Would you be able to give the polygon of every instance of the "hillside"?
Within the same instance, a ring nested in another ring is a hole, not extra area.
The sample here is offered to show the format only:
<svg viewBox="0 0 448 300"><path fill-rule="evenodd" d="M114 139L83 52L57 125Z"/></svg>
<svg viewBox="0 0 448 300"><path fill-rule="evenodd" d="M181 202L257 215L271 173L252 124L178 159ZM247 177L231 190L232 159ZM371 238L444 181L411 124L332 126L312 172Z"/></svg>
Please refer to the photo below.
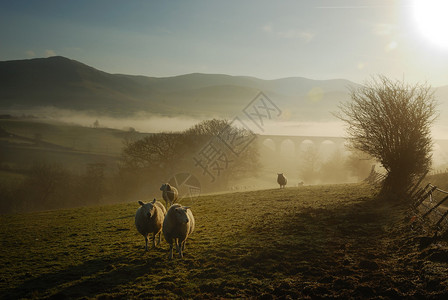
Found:
<svg viewBox="0 0 448 300"><path fill-rule="evenodd" d="M328 119L330 116L329 112L341 101L347 99L347 87L355 84L346 80L314 80L303 78L286 78L274 80L264 80L252 77L215 74L201 74L197 73L171 77L161 78L106 73L76 61L60 57L0 62L0 110L18 110L49 106L57 108L91 112L119 117L129 116L137 112L144 111L150 113L174 116L179 115L186 115L198 117L225 116L234 115L239 112L261 91L270 97L282 108L305 120Z"/></svg>
<svg viewBox="0 0 448 300"><path fill-rule="evenodd" d="M105 128L95 128L44 120L21 118L23 119L0 119L0 149L1 153L0 164L0 169L13 170L23 170L37 162L59 163L73 171L84 171L87 163L103 163L108 171L115 170L117 161L122 149L124 139L140 138L149 134Z"/></svg>
<svg viewBox="0 0 448 300"><path fill-rule="evenodd" d="M196 118L231 117L237 115L261 90L283 110L287 113L287 118L303 122L335 120L331 113L337 111L339 102L349 100L348 88L358 85L345 79L323 80L315 80L299 77L265 80L253 77L195 73L163 78L106 73L77 61L62 57L56 57L9 61L0 61L0 112L19 112L48 107L92 114L112 116L117 118L132 117L139 113L144 112L148 114L170 116L187 116ZM448 86L436 87L436 96L439 100L441 114L440 123L444 124L448 110Z"/></svg>
<svg viewBox="0 0 448 300"><path fill-rule="evenodd" d="M144 240L134 227L134 214L138 206L137 201L110 206L0 216L2 247L0 251L0 294L3 299L34 298L76 299L97 298L105 299L128 298L283 298L395 298L442 299L448 297L448 253L445 242L419 247L419 236L423 233L409 224L410 214L404 207L375 201L370 187L365 185L333 185L267 190L204 196L192 199L183 199L182 203L191 207L196 219L196 229L187 243L184 259L168 260L168 244L163 240L161 246L144 253Z"/></svg>

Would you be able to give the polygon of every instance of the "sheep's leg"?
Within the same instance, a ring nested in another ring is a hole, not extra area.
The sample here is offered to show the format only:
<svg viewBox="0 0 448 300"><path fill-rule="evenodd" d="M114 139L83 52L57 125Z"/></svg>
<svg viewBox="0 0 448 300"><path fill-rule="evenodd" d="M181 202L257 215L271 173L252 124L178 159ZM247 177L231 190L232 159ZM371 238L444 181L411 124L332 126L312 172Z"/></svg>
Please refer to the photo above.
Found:
<svg viewBox="0 0 448 300"><path fill-rule="evenodd" d="M156 234L157 233L153 232L152 240L153 248L157 247L156 246L155 240L156 238Z"/></svg>
<svg viewBox="0 0 448 300"><path fill-rule="evenodd" d="M162 232L161 230L158 234L158 244L157 242L156 246L159 245L160 245L162 238ZM157 240L157 233L155 237Z"/></svg>
<svg viewBox="0 0 448 300"><path fill-rule="evenodd" d="M182 250L182 244L177 238L176 241L176 248L179 254L180 259L181 258L183 257Z"/></svg>
<svg viewBox="0 0 448 300"><path fill-rule="evenodd" d="M145 236L145 251L148 251L148 236Z"/></svg>
<svg viewBox="0 0 448 300"><path fill-rule="evenodd" d="M169 257L171 259L173 259L173 241L171 241L173 240L169 241L170 248Z"/></svg>
<svg viewBox="0 0 448 300"><path fill-rule="evenodd" d="M186 245L186 241L185 239L182 243L182 251L185 251Z"/></svg>

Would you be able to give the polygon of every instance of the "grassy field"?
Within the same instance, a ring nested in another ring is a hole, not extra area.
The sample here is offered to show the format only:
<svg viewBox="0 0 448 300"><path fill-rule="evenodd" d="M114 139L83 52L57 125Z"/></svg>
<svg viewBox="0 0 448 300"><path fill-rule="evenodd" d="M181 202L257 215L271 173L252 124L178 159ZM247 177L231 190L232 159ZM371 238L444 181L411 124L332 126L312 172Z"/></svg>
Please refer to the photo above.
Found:
<svg viewBox="0 0 448 300"><path fill-rule="evenodd" d="M123 139L131 133L124 131L106 128L92 128L71 124L51 121L39 120L14 119L10 120L0 120L0 126L8 132L24 138L35 139L37 135L41 140L58 146L77 151L83 151L115 155L119 154L123 145Z"/></svg>
<svg viewBox="0 0 448 300"><path fill-rule="evenodd" d="M428 176L424 179L421 185L421 186L425 186L427 183L431 183L431 184L436 186L440 188L441 189L448 191L448 173L439 173L441 174L436 174Z"/></svg>
<svg viewBox="0 0 448 300"><path fill-rule="evenodd" d="M77 125L46 120L30 119L0 119L0 167L8 166L11 172L15 170L23 170L37 162L44 162L60 164L73 171L78 172L85 171L86 165L90 163L104 163L107 173L116 170L117 161L123 148L124 139L140 138L148 134L105 128L96 128L84 127ZM1 174L0 180L10 174Z"/></svg>
<svg viewBox="0 0 448 300"><path fill-rule="evenodd" d="M168 259L168 245L163 239L160 247L144 252L144 238L136 232L133 215L138 207L137 202L106 206L14 215L0 215L1 227L0 270L0 294L2 299L41 298L65 299L90 298L110 299L119 298L264 298L318 298L323 297L346 298L393 298L397 297L442 298L448 296L448 252L443 242L426 247L419 247L419 231L411 229L408 212L401 206L376 202L371 186L352 184L265 190L204 196L194 199L183 199L182 204L191 206L196 219L197 228L187 243L184 259Z"/></svg>

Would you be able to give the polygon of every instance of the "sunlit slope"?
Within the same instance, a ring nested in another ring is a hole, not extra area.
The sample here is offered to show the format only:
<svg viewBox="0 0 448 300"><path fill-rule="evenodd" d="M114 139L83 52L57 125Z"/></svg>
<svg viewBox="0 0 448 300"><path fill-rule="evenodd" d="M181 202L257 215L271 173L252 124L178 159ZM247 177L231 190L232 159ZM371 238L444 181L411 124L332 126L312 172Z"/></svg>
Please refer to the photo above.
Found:
<svg viewBox="0 0 448 300"><path fill-rule="evenodd" d="M403 221L402 211L396 207L372 203L372 189L367 185L333 185L269 190L208 196L182 200L182 204L190 206L196 219L196 230L188 241L184 259L168 260L168 245L164 240L159 248L144 252L144 240L134 227L134 213L138 207L137 200L117 205L37 213L0 216L2 245L0 252L1 273L0 294L7 298L59 296L73 298L105 296L125 298L182 297L252 297L267 294L300 298L307 296L364 297L375 295L386 297L392 292L399 296L420 293L427 295L440 292L424 289L424 270L407 262L407 271L402 273L404 252L409 250L402 236L392 235L392 229L400 228ZM412 281L412 285L402 285ZM434 281L438 276L432 274Z"/></svg>
<svg viewBox="0 0 448 300"><path fill-rule="evenodd" d="M44 122L31 119L22 119L18 120L12 119L10 120L0 120L0 126L2 130L0 138L0 145L2 152L2 163L10 166L15 169L25 169L34 163L41 162L56 163L60 163L75 170L83 171L87 163L104 163L108 166L114 165L120 154L122 149L124 140L128 138L141 138L146 134L105 128L92 128L56 122Z"/></svg>
<svg viewBox="0 0 448 300"><path fill-rule="evenodd" d="M13 119L9 120L0 120L0 127L17 137L21 137L30 139L30 143L37 140L49 143L68 149L79 151L88 151L102 153L119 154L123 145L123 140L131 136L136 137L141 137L145 135L135 132L131 132L124 130L119 130L108 128L100 128L86 127L78 125L66 123L41 120L27 119ZM13 144L18 144L20 141L9 138L9 141Z"/></svg>

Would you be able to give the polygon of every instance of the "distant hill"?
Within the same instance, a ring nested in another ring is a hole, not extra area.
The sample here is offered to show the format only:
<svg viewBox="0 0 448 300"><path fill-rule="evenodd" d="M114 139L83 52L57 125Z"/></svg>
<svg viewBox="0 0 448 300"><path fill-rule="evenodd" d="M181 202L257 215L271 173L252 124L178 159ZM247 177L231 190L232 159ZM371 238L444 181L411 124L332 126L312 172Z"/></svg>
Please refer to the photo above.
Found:
<svg viewBox="0 0 448 300"><path fill-rule="evenodd" d="M75 172L84 172L87 164L92 163L101 163L105 165L106 171L111 173L116 171L117 163L123 147L123 141L140 139L150 134L130 130L126 131L100 127L96 128L46 120L46 121L34 119L18 118L4 119L0 118L0 183L4 178L1 171L9 171L13 173L22 170L26 170L37 162L43 162L60 164Z"/></svg>
<svg viewBox="0 0 448 300"><path fill-rule="evenodd" d="M183 115L207 117L212 116L232 116L241 111L261 90L284 110L307 119L313 120L327 118L329 109L335 108L340 101L347 99L347 86L355 84L346 80L314 80L303 78L288 78L273 80L264 80L252 77L197 73L164 78L111 74L98 70L74 60L62 57L44 58L0 62L0 109L25 109L49 106L64 109L87 111L116 116L128 116L140 111L171 116Z"/></svg>
<svg viewBox="0 0 448 300"><path fill-rule="evenodd" d="M126 117L142 111L155 114L173 116L183 115L195 117L232 117L237 115L261 90L284 111L287 111L289 116L301 121L323 121L333 118L330 112L336 111L339 102L349 100L348 87L357 84L344 79L324 80L313 80L299 77L267 80L244 76L233 76L218 74L202 74L198 73L162 78L116 74L109 74L68 58L58 56L54 57L0 62L0 110L17 110L41 107L51 107L102 114L118 117ZM442 111L448 104L448 85L437 89L437 95L442 104Z"/></svg>

